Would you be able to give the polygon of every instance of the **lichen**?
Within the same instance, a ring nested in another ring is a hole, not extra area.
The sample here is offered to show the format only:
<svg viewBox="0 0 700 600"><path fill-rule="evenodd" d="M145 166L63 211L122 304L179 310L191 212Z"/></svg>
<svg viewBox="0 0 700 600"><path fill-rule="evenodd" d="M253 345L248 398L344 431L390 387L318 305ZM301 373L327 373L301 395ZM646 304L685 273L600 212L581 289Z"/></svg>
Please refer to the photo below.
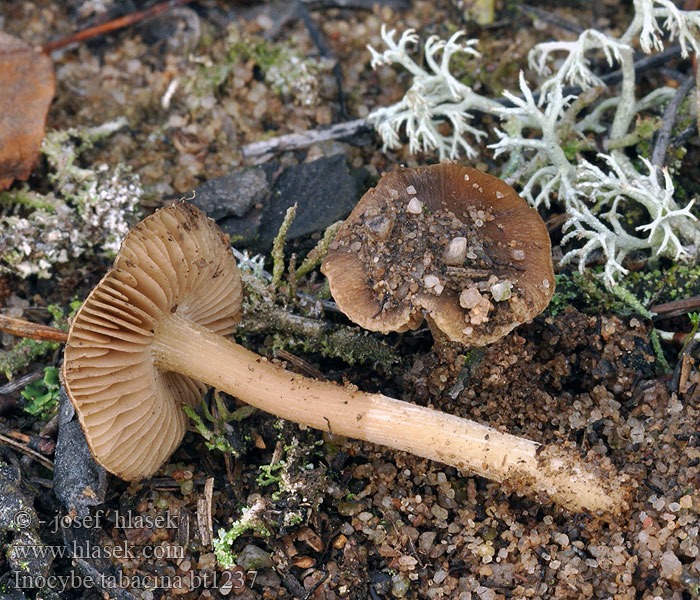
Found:
<svg viewBox="0 0 700 600"><path fill-rule="evenodd" d="M16 191L5 192L0 197L0 272L15 274L23 278L33 275L43 278L50 278L54 268L87 254L113 258L130 225L137 217L137 205L143 194L138 178L122 165L111 167L104 164L81 167L77 165L81 154L95 143L124 126L125 120L118 120L98 127L57 131L47 134L42 145L42 153L46 156L50 171L49 178L56 189L43 195L25 186Z"/></svg>
<svg viewBox="0 0 700 600"><path fill-rule="evenodd" d="M267 506L263 499L259 498L248 508L244 508L242 512L242 516L230 526L228 530L223 528L219 530L218 537L213 540L213 545L217 560L224 568L231 568L235 566L237 557L232 551L232 546L236 539L245 533L252 531L262 536L269 537L271 533L266 522L265 513Z"/></svg>

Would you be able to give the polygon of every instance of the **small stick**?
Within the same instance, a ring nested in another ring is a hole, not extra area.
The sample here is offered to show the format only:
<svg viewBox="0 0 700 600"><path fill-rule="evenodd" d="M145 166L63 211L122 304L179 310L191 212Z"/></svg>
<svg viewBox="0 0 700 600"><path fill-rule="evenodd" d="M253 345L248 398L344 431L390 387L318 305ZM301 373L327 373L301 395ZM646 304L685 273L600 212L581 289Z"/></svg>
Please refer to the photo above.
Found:
<svg viewBox="0 0 700 600"><path fill-rule="evenodd" d="M65 343L68 337L68 333L53 327L34 323L20 318L10 317L0 314L0 331L8 333L15 336L45 341L55 341Z"/></svg>
<svg viewBox="0 0 700 600"><path fill-rule="evenodd" d="M286 350L282 349L277 351L277 357L291 364L305 375L321 380L326 380L322 373L305 360L297 356Z"/></svg>
<svg viewBox="0 0 700 600"><path fill-rule="evenodd" d="M700 295L653 306L650 308L650 312L655 314L658 317L669 318L682 315L692 311L700 309Z"/></svg>
<svg viewBox="0 0 700 600"><path fill-rule="evenodd" d="M26 445L2 434L0 434L0 443L14 448L27 455L34 460L49 469L53 471L53 463L48 459L39 453L33 450Z"/></svg>
<svg viewBox="0 0 700 600"><path fill-rule="evenodd" d="M269 152L278 152L286 150L292 150L306 147L319 142L352 136L361 133L372 130L372 126L368 120L360 118L335 125L327 128L284 135L274 138L245 145L242 149L242 155L246 158L265 154Z"/></svg>
<svg viewBox="0 0 700 600"><path fill-rule="evenodd" d="M170 0L152 6L144 10L131 13L118 18L86 29L75 33L65 38L52 42L47 43L42 46L42 50L47 54L76 42L80 42L96 36L105 34L115 30L123 28L138 22L155 16L173 7L191 2L193 0Z"/></svg>
<svg viewBox="0 0 700 600"><path fill-rule="evenodd" d="M651 158L651 163L659 169L663 166L666 153L670 141L672 128L675 124L678 111L682 102L695 85L695 72L684 80L669 103L665 111L662 119L663 123L654 146Z"/></svg>
<svg viewBox="0 0 700 600"><path fill-rule="evenodd" d="M197 501L197 524L202 546L207 547L211 547L213 536L212 507L213 490L214 478L207 478L204 487L204 493Z"/></svg>
<svg viewBox="0 0 700 600"><path fill-rule="evenodd" d="M12 380L0 386L0 396L11 394L24 387L43 377L43 371L37 370ZM0 414L4 407L0 403Z"/></svg>
<svg viewBox="0 0 700 600"><path fill-rule="evenodd" d="M275 152L304 148L316 143L329 140L348 137L373 130L373 126L367 119L359 118L322 129L311 130L300 133L288 134L262 141L254 142L243 146L241 150L244 158L249 158ZM651 69L659 65L667 64L670 59L680 57L681 50L679 45L675 45L660 53L637 60L634 64L637 73ZM605 74L601 78L606 85L612 85L618 82L622 77L621 69L613 72ZM569 86L564 89L564 95L581 94L581 88L577 86ZM496 100L505 106L511 106L510 100L499 98ZM537 92L534 96L536 102L539 97Z"/></svg>

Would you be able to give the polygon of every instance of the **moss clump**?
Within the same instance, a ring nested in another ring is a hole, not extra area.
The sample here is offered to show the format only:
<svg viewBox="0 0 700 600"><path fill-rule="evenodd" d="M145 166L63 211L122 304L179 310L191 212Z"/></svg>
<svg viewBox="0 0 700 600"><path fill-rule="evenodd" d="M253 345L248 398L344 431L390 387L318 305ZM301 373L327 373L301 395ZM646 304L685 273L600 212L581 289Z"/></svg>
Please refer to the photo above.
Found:
<svg viewBox="0 0 700 600"><path fill-rule="evenodd" d="M6 352L0 351L0 371L9 380L13 379L14 374L21 372L31 363L49 353L56 351L60 345L58 342L48 341L38 341L26 338L16 344L11 350Z"/></svg>
<svg viewBox="0 0 700 600"><path fill-rule="evenodd" d="M609 312L620 315L628 315L632 312L629 306L604 286L603 281L591 271L581 272L576 271L572 273L562 273L555 275L556 283L556 289L547 311L553 316L563 311L566 306L571 305L584 312Z"/></svg>
<svg viewBox="0 0 700 600"><path fill-rule="evenodd" d="M644 303L652 301L656 304L664 303L700 295L700 265L691 266L680 264L674 264L666 269L656 268L648 271L631 273L626 277L625 282L628 288Z"/></svg>

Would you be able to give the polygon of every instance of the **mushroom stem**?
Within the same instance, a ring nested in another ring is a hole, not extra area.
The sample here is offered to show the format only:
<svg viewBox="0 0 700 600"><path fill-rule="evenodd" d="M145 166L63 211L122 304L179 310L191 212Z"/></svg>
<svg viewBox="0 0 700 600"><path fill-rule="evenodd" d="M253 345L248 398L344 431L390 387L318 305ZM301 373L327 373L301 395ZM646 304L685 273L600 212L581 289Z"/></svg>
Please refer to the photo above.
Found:
<svg viewBox="0 0 700 600"><path fill-rule="evenodd" d="M353 391L332 383L309 379L281 368L230 340L214 333L174 312L162 320L157 329L152 351L156 365L164 370L178 372L227 392L254 406L285 419L337 434L380 444L453 466L498 481L506 480L521 482L537 494L545 494L558 504L575 511L585 510L618 513L626 508L626 489L615 477L597 470L570 451L554 446L546 446L496 430L472 421L377 394Z"/></svg>

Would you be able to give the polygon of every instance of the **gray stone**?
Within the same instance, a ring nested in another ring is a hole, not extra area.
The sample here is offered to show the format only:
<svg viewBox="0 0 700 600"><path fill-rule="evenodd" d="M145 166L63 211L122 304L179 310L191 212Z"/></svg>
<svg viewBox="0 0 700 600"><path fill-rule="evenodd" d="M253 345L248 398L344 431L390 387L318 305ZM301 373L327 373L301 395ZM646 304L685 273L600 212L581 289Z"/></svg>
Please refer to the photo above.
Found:
<svg viewBox="0 0 700 600"><path fill-rule="evenodd" d="M252 544L247 544L237 557L237 564L245 570L256 570L262 568L267 568L272 567L272 561L270 553Z"/></svg>
<svg viewBox="0 0 700 600"><path fill-rule="evenodd" d="M287 238L291 240L316 232L322 232L335 221L346 218L366 189L368 173L365 169L354 169L349 166L346 156L339 154L287 168L276 180L271 195L263 210L258 239L254 249L259 252L268 252L288 209L296 202L298 206L295 220L288 231Z"/></svg>
<svg viewBox="0 0 700 600"><path fill-rule="evenodd" d="M271 170L272 165L266 169L261 167L249 167L238 169L227 175L208 180L194 190L196 196L190 201L210 217L217 221L230 217L243 217L255 204L263 203L270 190L270 179L266 172Z"/></svg>

